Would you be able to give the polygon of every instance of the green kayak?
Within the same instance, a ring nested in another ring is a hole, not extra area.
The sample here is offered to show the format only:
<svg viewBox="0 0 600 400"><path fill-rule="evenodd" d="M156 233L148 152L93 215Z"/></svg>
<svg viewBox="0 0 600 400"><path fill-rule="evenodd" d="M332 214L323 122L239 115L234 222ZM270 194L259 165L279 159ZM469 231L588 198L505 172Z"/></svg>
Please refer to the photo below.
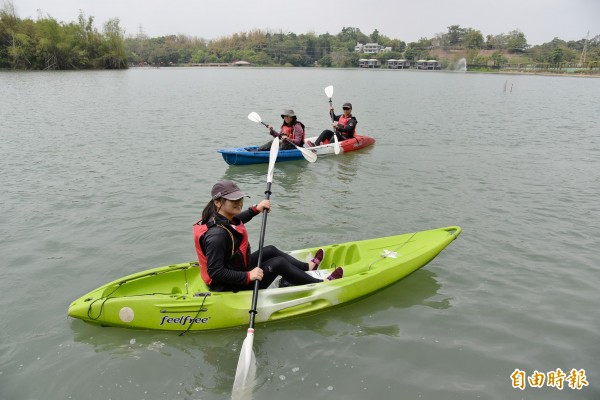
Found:
<svg viewBox="0 0 600 400"><path fill-rule="evenodd" d="M142 329L183 331L188 330L196 331L226 328L248 324L252 291L232 292L210 292L201 279L197 263L193 262L155 268L127 276L104 285L75 300L68 309L68 316L93 324ZM344 266L344 277L340 279L302 286L286 287L274 287L259 291L257 323L301 316L345 303L373 293L401 279L427 264L434 258L460 234L461 228L457 226L448 227L406 234L325 246L325 257L321 265L325 269L315 272L326 277L335 266ZM318 248L309 248L290 252L296 258L305 260L312 256Z"/></svg>

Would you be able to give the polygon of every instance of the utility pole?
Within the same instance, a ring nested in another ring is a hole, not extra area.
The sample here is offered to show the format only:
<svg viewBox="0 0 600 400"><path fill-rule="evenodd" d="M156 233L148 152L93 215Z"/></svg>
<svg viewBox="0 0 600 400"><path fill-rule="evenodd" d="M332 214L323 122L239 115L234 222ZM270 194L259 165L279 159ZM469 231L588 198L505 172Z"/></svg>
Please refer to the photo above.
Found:
<svg viewBox="0 0 600 400"><path fill-rule="evenodd" d="M146 36L142 25L141 23L138 27L138 37L140 38L144 38Z"/></svg>

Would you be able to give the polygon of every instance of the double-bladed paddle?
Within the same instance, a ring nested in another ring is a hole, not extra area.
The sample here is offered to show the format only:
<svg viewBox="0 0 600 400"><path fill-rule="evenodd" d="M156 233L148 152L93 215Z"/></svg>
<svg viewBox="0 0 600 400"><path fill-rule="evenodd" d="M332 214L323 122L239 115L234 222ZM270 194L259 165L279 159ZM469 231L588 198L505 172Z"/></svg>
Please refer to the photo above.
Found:
<svg viewBox="0 0 600 400"><path fill-rule="evenodd" d="M333 124L334 120L333 113L331 112L332 104L332 97L334 88L333 88L332 84L324 89L325 93L329 99L330 109L330 113L332 122ZM334 152L336 155L340 153L340 147L338 138L336 132L334 132Z"/></svg>
<svg viewBox="0 0 600 400"><path fill-rule="evenodd" d="M247 335L242 346L235 376L231 398L234 400L251 398L254 383L256 374L256 359L253 351L253 347L255 316L257 313L257 305L259 286L259 280L255 280L254 284L250 314L249 327L247 331ZM267 188L265 192L265 198L269 200L271 192L271 187L275 163L277 158L279 147L279 139L275 138L272 143L270 150L267 180ZM257 269L261 267L262 256L268 212L265 208L263 212L259 244Z"/></svg>
<svg viewBox="0 0 600 400"><path fill-rule="evenodd" d="M298 146L292 142L288 140L288 142L294 145L302 154L305 159L310 162L313 163L317 160L317 156L314 152L302 147ZM254 122L263 124L266 127L268 127L268 124L264 123L261 118L260 115L255 112L251 112L248 116L248 119Z"/></svg>

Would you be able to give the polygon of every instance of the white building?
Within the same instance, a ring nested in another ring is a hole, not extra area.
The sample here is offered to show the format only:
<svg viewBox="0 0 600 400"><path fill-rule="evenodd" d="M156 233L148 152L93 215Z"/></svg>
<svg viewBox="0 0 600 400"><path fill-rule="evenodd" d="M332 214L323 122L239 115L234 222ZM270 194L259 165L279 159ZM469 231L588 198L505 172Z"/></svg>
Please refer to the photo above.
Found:
<svg viewBox="0 0 600 400"><path fill-rule="evenodd" d="M355 47L355 52L370 54L374 54L382 52L391 52L393 48L389 47L385 47L376 43L371 43L363 44L357 41L357 45Z"/></svg>

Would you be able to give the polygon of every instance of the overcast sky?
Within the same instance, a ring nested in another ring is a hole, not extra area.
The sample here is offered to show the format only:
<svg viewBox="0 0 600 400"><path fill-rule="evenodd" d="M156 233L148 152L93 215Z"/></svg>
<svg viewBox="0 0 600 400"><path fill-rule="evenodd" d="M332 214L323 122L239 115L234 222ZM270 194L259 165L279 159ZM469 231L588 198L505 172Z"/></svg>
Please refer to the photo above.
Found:
<svg viewBox="0 0 600 400"><path fill-rule="evenodd" d="M353 27L368 35L376 29L383 35L408 42L416 41L422 37L431 38L440 33L446 33L448 26L453 25L479 30L485 36L489 34L496 35L518 29L525 34L529 44L534 45L549 42L555 37L568 41L585 38L589 30L590 38L600 34L600 0L344 0L340 1L312 0L283 1L265 0L12 0L17 15L22 19L48 15L62 22L72 22L77 20L80 9L87 16L93 16L97 29L102 29L103 23L112 18L118 18L127 35L135 35L141 31L150 37L174 34L182 34L207 39L213 39L255 29L296 33L337 34L344 27ZM0 0L3 6L7 0Z"/></svg>

